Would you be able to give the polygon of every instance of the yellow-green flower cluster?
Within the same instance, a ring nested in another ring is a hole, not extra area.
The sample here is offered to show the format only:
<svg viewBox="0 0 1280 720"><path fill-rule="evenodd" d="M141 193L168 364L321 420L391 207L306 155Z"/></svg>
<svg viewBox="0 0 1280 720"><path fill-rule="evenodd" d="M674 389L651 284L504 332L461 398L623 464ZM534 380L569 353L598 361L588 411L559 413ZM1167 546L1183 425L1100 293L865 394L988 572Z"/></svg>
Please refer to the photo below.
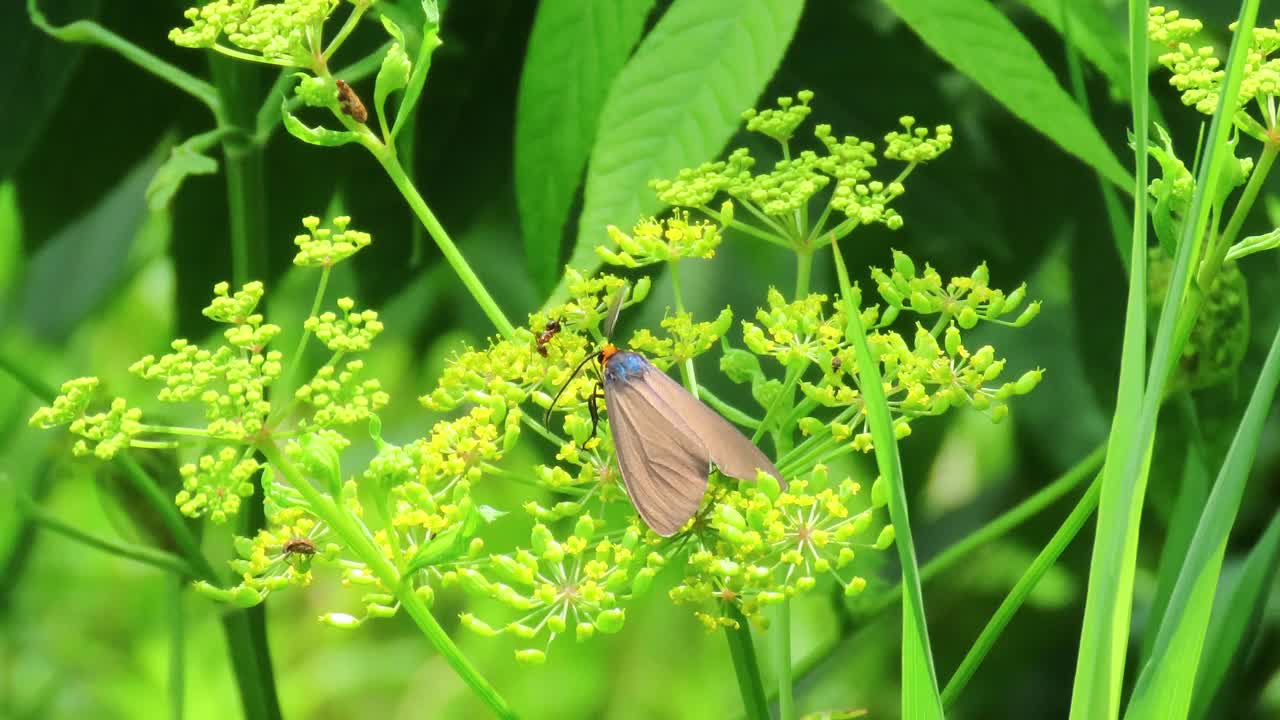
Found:
<svg viewBox="0 0 1280 720"><path fill-rule="evenodd" d="M686 258L699 258L708 259L714 256L715 248L720 242L720 227L705 221L689 222L689 213L678 211L669 218L659 221L654 218L647 218L634 225L632 236L611 225L607 229L610 238L620 249L616 252L602 245L596 246L596 252L605 262L632 268L658 263L673 262Z"/></svg>
<svg viewBox="0 0 1280 720"><path fill-rule="evenodd" d="M813 133L826 150L825 154L807 150L792 154L789 144L796 130L810 112L811 91L801 91L799 104L786 97L778 99L778 108L744 113L748 130L769 136L783 145L783 156L770 172L751 173L755 162L745 149L734 150L726 161L706 163L695 169L682 169L673 180L657 180L651 183L661 201L677 206L696 207L728 224L732 219L730 206L715 214L708 206L717 193L725 192L738 202L746 204L753 217L786 218L780 223L768 219L758 229L795 243L806 239L792 236L804 229L796 225L795 214L806 209L811 199L834 182L828 208L849 217L840 234L846 234L851 226L881 223L894 230L902 225L902 217L889 206L904 190L903 180L916 165L936 159L952 145L952 131L950 125L937 126L932 132L916 125L916 120L908 115L900 119L902 130L886 134L883 158L908 164L896 178L886 181L873 179L871 171L878 163L875 144L853 136L835 137L830 125L818 124Z"/></svg>
<svg viewBox="0 0 1280 720"><path fill-rule="evenodd" d="M827 314L825 307L829 297L815 293L789 303L777 289L771 287L767 297L768 307L759 309L755 317L758 324L743 320L743 339L748 348L757 355L774 357L786 367L798 361L823 362L843 341L846 322L843 310L837 308Z"/></svg>
<svg viewBox="0 0 1280 720"><path fill-rule="evenodd" d="M254 538L237 537L234 543L237 557L228 562L240 579L240 584L228 589L219 588L204 582L197 582L194 587L205 596L241 607L250 607L264 601L270 593L292 586L305 587L311 584L313 563L329 566L340 564L341 546L334 542L331 531L302 508L290 507L279 511L270 517L268 527L260 530Z"/></svg>
<svg viewBox="0 0 1280 720"><path fill-rule="evenodd" d="M372 310L354 311L354 300L345 296L337 301L341 316L329 311L316 316L311 316L304 323L304 329L310 332L330 350L337 353L345 353L366 351L370 349L372 341L384 329L377 312Z"/></svg>
<svg viewBox="0 0 1280 720"><path fill-rule="evenodd" d="M760 625L766 624L765 608L790 597L810 591L826 578L831 578L850 596L860 593L867 583L851 566L860 550L884 550L892 544L895 535L890 524L873 531L874 511L884 501L863 499L860 486L848 479L832 484L825 466L818 465L808 479L792 479L786 492L780 492L776 483L767 482L726 492L711 513L711 531L696 534L698 546L691 554L684 580L669 592L674 603L691 605L708 630L737 625L724 611L727 604L737 605L745 616Z"/></svg>
<svg viewBox="0 0 1280 720"><path fill-rule="evenodd" d="M650 185L663 203L679 207L705 208L716 195L723 191L735 194L747 186L752 179L751 168L756 164L746 148L739 148L731 152L727 160L707 162L695 168L681 169L674 180L659 179L651 181Z"/></svg>
<svg viewBox="0 0 1280 720"><path fill-rule="evenodd" d="M114 398L106 412L90 413L86 410L100 381L92 376L66 381L51 406L39 408L28 421L30 425L46 429L66 425L72 433L80 437L73 446L73 453L78 456L93 454L101 459L110 459L129 446L133 439L143 431L140 408L129 408L124 398Z"/></svg>
<svg viewBox="0 0 1280 720"><path fill-rule="evenodd" d="M789 142L798 127L811 112L809 104L815 94L811 91L803 90L797 93L798 104L790 97L778 97L777 102L777 109L766 109L761 112L751 108L741 114L749 131L761 133L781 143Z"/></svg>
<svg viewBox="0 0 1280 720"><path fill-rule="evenodd" d="M349 425L366 420L389 402L389 395L381 389L381 382L375 378L362 379L364 364L362 360L353 360L346 363L341 370L329 365L320 368L309 382L298 388L294 395L297 399L311 406L313 414L301 420L300 424L307 429L315 429L340 425Z"/></svg>
<svg viewBox="0 0 1280 720"><path fill-rule="evenodd" d="M372 239L369 233L348 228L351 218L347 216L333 217L332 228L320 228L320 219L311 215L301 221L309 233L296 235L294 242L299 249L293 261L295 265L303 267L318 267L327 268L350 257L371 243Z"/></svg>
<svg viewBox="0 0 1280 720"><path fill-rule="evenodd" d="M183 489L176 495L175 502L184 515L195 518L206 516L215 523L221 524L238 512L242 497L252 496L254 488L252 477L262 467L251 455L230 447L224 447L215 455L207 454L200 457L196 463L188 463L179 468Z"/></svg>
<svg viewBox="0 0 1280 720"><path fill-rule="evenodd" d="M890 272L874 267L871 272L879 293L890 307L925 315L940 314L947 318L954 318L963 330L975 327L980 320L1018 327L1024 326L1039 314L1040 302L1032 302L1012 321L1000 319L1018 311L1026 297L1025 283L1008 294L989 286L989 273L985 262L968 275L954 277L944 286L940 274L927 263L923 273L918 273L914 263L908 255L895 250L893 254L894 264Z"/></svg>
<svg viewBox="0 0 1280 720"><path fill-rule="evenodd" d="M445 575L446 581L456 582L471 592L496 599L520 616L497 627L469 613L461 615L462 625L482 636L509 634L532 646L515 651L516 660L526 664L542 664L556 636L572 631L579 642L599 632L608 634L620 630L625 620L625 611L618 604L635 594L643 592L665 560L659 553L644 553L639 529L633 524L616 540L600 536L597 521L589 515L580 516L569 536L559 539L545 524L534 525L529 546L508 554L491 556L483 571L465 566Z"/></svg>
<svg viewBox="0 0 1280 720"><path fill-rule="evenodd" d="M607 274L588 279L570 268L566 277L571 300L530 317L529 327L518 330L514 340L497 340L485 350L469 349L449 361L435 390L420 398L425 407L442 412L450 411L467 402L479 404L502 402L515 406L530 398L541 407L548 407L555 392L569 380L569 375L584 357L596 351L598 344L592 337L605 317L612 299L626 282L621 278ZM589 374L580 374L560 399L565 410L585 407L583 400L597 383ZM562 328L546 346L546 358L536 351L536 338L553 318ZM624 308L639 302L647 296L651 285L649 277L641 277L633 286Z"/></svg>
<svg viewBox="0 0 1280 720"><path fill-rule="evenodd" d="M266 390L282 373L281 354L277 351L261 352L262 348L247 354L229 345L224 345L211 352L182 339L171 342L172 352L158 358L149 354L130 367L132 372L145 379L164 382L157 396L163 402L187 402L198 401L204 405L207 424L206 431L215 438L251 442L262 432L271 410L271 404L266 398ZM231 330L253 326L241 325Z"/></svg>
<svg viewBox="0 0 1280 720"><path fill-rule="evenodd" d="M667 332L668 338L659 338L647 329L642 329L633 334L628 344L629 349L643 353L655 364L663 368L694 358L708 351L728 330L734 317L730 308L725 308L714 320L707 322L695 322L689 312L678 312L663 319L660 324Z"/></svg>
<svg viewBox="0 0 1280 720"><path fill-rule="evenodd" d="M223 38L230 44L230 48L254 54L263 62L287 66L310 67L313 54L318 50L324 21L338 6L338 0L285 0L260 4L255 0L215 0L198 7L185 10L184 17L191 22L190 27L172 29L168 38L180 47L226 49L218 41Z"/></svg>
<svg viewBox="0 0 1280 720"><path fill-rule="evenodd" d="M1199 20L1183 18L1178 11L1155 5L1149 11L1148 33L1153 42L1166 46L1170 50L1159 57L1159 62L1171 72L1170 84L1181 92L1183 103L1211 116L1216 110L1225 73L1212 45L1195 45L1203 28ZM1241 130L1260 140L1267 141L1266 128L1274 126L1274 110L1268 107L1267 100L1280 94L1280 58L1271 57L1280 47L1280 20L1276 20L1271 28L1263 27L1253 28L1236 105L1240 109L1255 101L1268 121L1262 124L1246 113L1237 113L1233 120ZM1237 26L1233 23L1229 28L1234 32Z"/></svg>

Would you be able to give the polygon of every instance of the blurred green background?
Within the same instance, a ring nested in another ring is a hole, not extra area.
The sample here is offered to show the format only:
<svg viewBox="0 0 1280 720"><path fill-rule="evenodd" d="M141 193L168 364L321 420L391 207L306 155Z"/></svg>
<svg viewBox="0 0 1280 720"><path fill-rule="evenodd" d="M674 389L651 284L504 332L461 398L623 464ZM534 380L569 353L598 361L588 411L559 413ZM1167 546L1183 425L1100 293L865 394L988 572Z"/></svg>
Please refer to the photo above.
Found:
<svg viewBox="0 0 1280 720"><path fill-rule="evenodd" d="M924 561L1059 475L1102 442L1114 399L1125 283L1093 172L1014 116L933 53L882 4L812 0L763 101L805 88L816 91L814 119L844 133L877 139L907 113L927 125L952 123L956 146L940 160L916 172L899 204L904 229L864 228L842 246L856 279L899 247L950 276L989 262L993 286L1011 288L1026 279L1044 311L1026 330L977 333L1009 357L1010 378L1036 365L1047 369L1044 381L1000 426L960 413L917 425L902 449L918 547ZM126 367L176 337L203 338L212 328L200 314L215 282L230 278L226 182L219 174L190 177L166 211L149 211L143 191L174 143L207 128L207 114L195 102L105 50L58 44L31 26L19 1L0 9L0 350L36 370L45 383L96 374L114 395L147 397ZM8 376L0 373L0 718L166 718L171 652L181 643L188 718L236 717L240 712L216 616L225 609L182 590L171 577L39 529L16 511L17 496L30 495L55 517L98 535L150 542L148 517L107 467L70 457L66 435L27 427L38 401ZM259 259L274 322L306 313L315 277L289 271L301 216L349 213L375 243L335 277L336 289L380 310L387 329L367 363L394 399L384 419L384 436L404 440L423 434L435 419L414 400L431 389L449 352L482 342L491 329L373 160L355 148L311 148L279 132L264 152L264 201L271 242ZM509 317L518 323L544 299L524 257L512 170L516 98L535 2L454 2L445 9L442 36L415 127L413 161L419 188ZM725 641L665 599L665 578L629 611L624 631L583 644L558 643L542 668L516 665L507 639L480 639L457 629L456 614L473 600L442 592L436 612L475 664L528 717L700 718L737 716L741 705ZM266 604L272 652L286 718L479 717L484 710L404 617L347 632L318 625L316 615L354 604L342 588L320 579L309 591L278 593ZM1092 531L1089 525L1019 614L957 705L955 717L1060 717L1068 706ZM796 687L801 711L865 706L874 718L897 717L900 618L895 610L855 621L819 592L796 604L796 657L839 643ZM1003 596L1074 503L1074 495L924 587L938 674L948 677ZM730 304L738 318L749 317L771 284L790 287L792 260L784 251L732 236L710 263L686 263L686 303L702 317ZM210 73L207 55L172 47L166 33L181 22L181 4L163 0L41 2L55 24L87 16L200 77ZM1280 610L1272 602L1229 684L1219 717L1277 717L1280 712ZM1134 632L1142 634L1160 545L1180 477L1182 442L1162 426L1145 514ZM1277 506L1277 433L1273 422L1264 441L1230 551L1250 548ZM1204 429L1221 453L1263 353L1253 346L1237 383L1198 395ZM1118 157L1125 158L1128 110L1105 67L1084 67L1094 120ZM1064 39L1045 17L1055 2L999 3L1067 86ZM1269 253L1247 267L1255 346L1279 323L1277 257ZM1188 160L1202 117L1185 109L1158 70L1150 82L1163 122ZM1124 9L1103 1L1088 32L1124 64ZM1223 38L1231 3L1200 0L1178 5ZM651 302L625 319L625 329L656 326L669 293L659 280ZM700 361L700 377L732 402L747 394L715 373L714 352ZM238 78L265 94L275 77L267 68L240 69ZM209 527L204 545L215 559L228 553L228 530ZM526 489L486 486L495 505L515 506ZM1278 208L1251 218L1246 235L1277 225ZM818 262L815 289L834 287L831 265ZM874 466L861 457L841 470L866 478ZM891 584L897 566L888 564L870 588ZM163 477L173 460L155 453L148 459ZM1280 8L1264 2L1267 24ZM514 522L508 541L528 531Z"/></svg>

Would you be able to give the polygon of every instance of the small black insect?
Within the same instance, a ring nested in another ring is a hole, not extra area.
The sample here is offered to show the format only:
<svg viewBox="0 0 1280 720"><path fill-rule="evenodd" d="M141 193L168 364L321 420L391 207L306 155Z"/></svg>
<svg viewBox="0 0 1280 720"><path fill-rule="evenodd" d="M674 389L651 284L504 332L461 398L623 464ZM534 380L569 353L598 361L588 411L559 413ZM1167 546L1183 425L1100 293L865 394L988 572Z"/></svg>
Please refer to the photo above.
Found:
<svg viewBox="0 0 1280 720"><path fill-rule="evenodd" d="M551 339L562 330L562 326L559 320L553 319L546 323L544 330L536 337L536 351L544 358L548 356L547 345Z"/></svg>

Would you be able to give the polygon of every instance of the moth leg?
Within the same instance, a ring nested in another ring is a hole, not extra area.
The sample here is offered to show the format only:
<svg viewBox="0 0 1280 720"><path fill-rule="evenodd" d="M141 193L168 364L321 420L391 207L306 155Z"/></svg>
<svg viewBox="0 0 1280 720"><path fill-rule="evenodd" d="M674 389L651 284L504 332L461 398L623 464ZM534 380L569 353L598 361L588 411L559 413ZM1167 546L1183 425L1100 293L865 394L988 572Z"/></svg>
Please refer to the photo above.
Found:
<svg viewBox="0 0 1280 720"><path fill-rule="evenodd" d="M598 386L588 399L588 406L592 421L592 429L590 437L595 437L599 423L599 412L598 401L604 396L601 390Z"/></svg>

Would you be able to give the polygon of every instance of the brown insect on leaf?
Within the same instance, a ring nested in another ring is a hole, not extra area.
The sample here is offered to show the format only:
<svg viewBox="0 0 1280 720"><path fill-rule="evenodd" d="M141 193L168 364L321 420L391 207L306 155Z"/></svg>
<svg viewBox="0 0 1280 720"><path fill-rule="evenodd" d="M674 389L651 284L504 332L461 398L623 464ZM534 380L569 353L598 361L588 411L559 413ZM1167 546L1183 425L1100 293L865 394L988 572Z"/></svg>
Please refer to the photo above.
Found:
<svg viewBox="0 0 1280 720"><path fill-rule="evenodd" d="M360 123L365 123L368 118L368 113L363 103L350 85L339 78L336 82L339 93L339 102L342 112Z"/></svg>

